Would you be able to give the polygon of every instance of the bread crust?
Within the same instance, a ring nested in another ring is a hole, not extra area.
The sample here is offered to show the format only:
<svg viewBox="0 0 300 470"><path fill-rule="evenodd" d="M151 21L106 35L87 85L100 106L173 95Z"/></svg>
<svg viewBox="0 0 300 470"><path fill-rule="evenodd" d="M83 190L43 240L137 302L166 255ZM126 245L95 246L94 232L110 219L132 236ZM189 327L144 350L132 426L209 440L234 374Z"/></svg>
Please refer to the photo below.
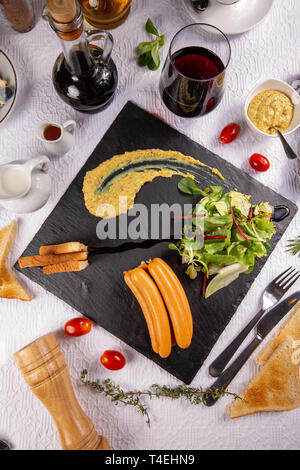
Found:
<svg viewBox="0 0 300 470"><path fill-rule="evenodd" d="M45 245L40 247L39 252L40 255L57 254L71 253L78 252L87 252L89 248L85 245L79 242L73 241L75 242L69 242L53 245Z"/></svg>
<svg viewBox="0 0 300 470"><path fill-rule="evenodd" d="M79 252L77 253L54 254L42 255L38 255L30 256L19 258L19 264L20 268L35 267L40 267L49 265L54 264L58 264L67 262L72 261L82 261L86 260L88 256L88 252Z"/></svg>
<svg viewBox="0 0 300 470"><path fill-rule="evenodd" d="M31 301L32 298L25 288L22 286L13 273L12 269L8 268L6 264L6 260L14 241L17 230L17 223L15 219L11 224L3 228L0 232L0 297L8 299L16 299L24 301Z"/></svg>
<svg viewBox="0 0 300 470"><path fill-rule="evenodd" d="M299 365L292 362L292 356L294 349L294 341L292 337L287 336L282 343L278 346L258 373L250 382L241 395L242 400L238 399L228 405L226 412L230 418L235 418L252 414L259 412L271 412L288 411L296 408L300 406L300 386Z"/></svg>
<svg viewBox="0 0 300 470"><path fill-rule="evenodd" d="M291 336L295 340L300 340L300 302L298 302L287 319L277 333L264 347L259 353L255 359L257 363L262 366L264 365L279 345L287 336Z"/></svg>
<svg viewBox="0 0 300 470"><path fill-rule="evenodd" d="M85 261L72 261L51 265L45 266L43 269L44 274L52 274L56 273L80 271L84 269L88 266L88 262L87 260Z"/></svg>

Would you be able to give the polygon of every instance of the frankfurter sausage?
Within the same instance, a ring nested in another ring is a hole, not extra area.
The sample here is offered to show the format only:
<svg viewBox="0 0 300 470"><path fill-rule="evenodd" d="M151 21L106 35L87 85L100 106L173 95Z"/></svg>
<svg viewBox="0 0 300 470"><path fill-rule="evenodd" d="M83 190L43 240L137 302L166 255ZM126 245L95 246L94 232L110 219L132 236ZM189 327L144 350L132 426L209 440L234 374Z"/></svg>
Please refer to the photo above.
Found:
<svg viewBox="0 0 300 470"><path fill-rule="evenodd" d="M177 345L182 348L186 349L190 345L193 333L193 321L189 303L184 290L179 280L173 270L160 258L155 258L149 262L148 267L149 272L158 287L167 308L171 321Z"/></svg>
<svg viewBox="0 0 300 470"><path fill-rule="evenodd" d="M158 353L161 357L166 357L170 354L172 345L171 340L171 333L169 317L161 295L155 283L144 267L139 267L124 273L124 280L135 296L141 306L147 325L153 350Z"/></svg>

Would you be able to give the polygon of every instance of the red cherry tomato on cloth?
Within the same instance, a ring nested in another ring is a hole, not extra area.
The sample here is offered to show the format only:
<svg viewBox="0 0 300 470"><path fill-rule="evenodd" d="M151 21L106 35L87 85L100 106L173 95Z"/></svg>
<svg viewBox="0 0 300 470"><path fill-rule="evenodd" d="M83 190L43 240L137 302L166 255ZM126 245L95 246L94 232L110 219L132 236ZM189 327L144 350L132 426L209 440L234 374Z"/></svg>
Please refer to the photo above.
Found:
<svg viewBox="0 0 300 470"><path fill-rule="evenodd" d="M125 365L126 364L126 360L122 353L118 351L114 350L105 350L100 359L100 361L104 367L105 367L110 370L118 370L122 369Z"/></svg>
<svg viewBox="0 0 300 470"><path fill-rule="evenodd" d="M64 327L64 331L66 335L76 337L84 335L90 332L91 331L92 323L90 320L84 317L77 317L79 318L74 318L70 320L66 323Z"/></svg>
<svg viewBox="0 0 300 470"><path fill-rule="evenodd" d="M264 172L268 170L270 166L269 160L264 156L260 154L256 153L255 153L249 158L249 162L252 168L257 171Z"/></svg>
<svg viewBox="0 0 300 470"><path fill-rule="evenodd" d="M219 138L221 143L226 144L228 144L235 140L239 134L240 130L240 125L236 123L233 122L224 127L220 134Z"/></svg>

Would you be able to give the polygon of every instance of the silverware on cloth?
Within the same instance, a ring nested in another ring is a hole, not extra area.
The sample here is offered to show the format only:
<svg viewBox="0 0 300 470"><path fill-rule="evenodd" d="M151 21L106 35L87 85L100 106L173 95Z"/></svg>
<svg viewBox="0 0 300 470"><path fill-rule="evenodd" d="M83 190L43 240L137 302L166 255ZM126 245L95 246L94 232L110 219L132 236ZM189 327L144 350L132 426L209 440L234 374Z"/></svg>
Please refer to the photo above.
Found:
<svg viewBox="0 0 300 470"><path fill-rule="evenodd" d="M7 442L6 442L2 440L0 440L0 450L10 450L10 447Z"/></svg>
<svg viewBox="0 0 300 470"><path fill-rule="evenodd" d="M222 372L246 337L254 327L261 317L265 313L279 301L287 291L297 280L300 276L299 272L294 268L290 267L279 275L267 285L263 293L262 300L262 306L260 310L238 335L210 365L209 370L210 375L217 378Z"/></svg>
<svg viewBox="0 0 300 470"><path fill-rule="evenodd" d="M300 298L300 291L296 292L269 310L258 323L255 337L234 361L231 365L228 366L214 383L206 390L207 396L204 395L204 399L203 403L207 406L213 406L221 395L217 396L211 393L211 390L216 389L225 390L254 351L268 334L294 306Z"/></svg>
<svg viewBox="0 0 300 470"><path fill-rule="evenodd" d="M287 158L292 159L297 159L298 157L296 153L293 150L283 135L277 127L274 127L278 134L278 136L281 142L287 157Z"/></svg>

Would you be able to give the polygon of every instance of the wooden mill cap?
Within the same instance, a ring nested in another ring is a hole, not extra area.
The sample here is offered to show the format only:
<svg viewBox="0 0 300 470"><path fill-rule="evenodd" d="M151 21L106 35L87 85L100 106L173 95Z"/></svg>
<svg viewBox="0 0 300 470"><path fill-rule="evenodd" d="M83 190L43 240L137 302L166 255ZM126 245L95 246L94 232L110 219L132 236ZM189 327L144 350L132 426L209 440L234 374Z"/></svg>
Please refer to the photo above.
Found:
<svg viewBox="0 0 300 470"><path fill-rule="evenodd" d="M43 364L59 351L59 345L54 334L50 333L40 337L15 353L13 357L18 367L23 374L25 374L35 369Z"/></svg>
<svg viewBox="0 0 300 470"><path fill-rule="evenodd" d="M52 17L56 22L61 23L68 23L72 22L75 18L77 14L77 9L76 0L47 0L47 6L50 13Z"/></svg>

